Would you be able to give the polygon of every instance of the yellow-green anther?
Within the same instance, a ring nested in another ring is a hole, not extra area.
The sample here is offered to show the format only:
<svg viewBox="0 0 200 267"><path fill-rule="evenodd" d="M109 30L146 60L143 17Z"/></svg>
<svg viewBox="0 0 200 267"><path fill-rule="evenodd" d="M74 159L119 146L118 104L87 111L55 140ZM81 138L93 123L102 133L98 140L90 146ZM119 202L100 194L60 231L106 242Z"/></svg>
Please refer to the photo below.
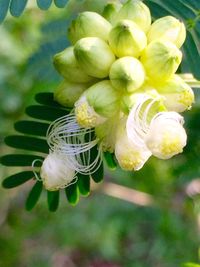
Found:
<svg viewBox="0 0 200 267"><path fill-rule="evenodd" d="M178 68L180 63L181 63L182 58L182 54L180 50L172 43L168 41L162 40L161 39L152 42L145 48L142 54L141 58L141 62L142 62L145 69L148 77L156 83L164 82L166 80L171 78Z"/></svg>
<svg viewBox="0 0 200 267"><path fill-rule="evenodd" d="M72 108L73 107L75 102L78 100L81 95L90 85L86 83L73 83L66 80L64 80L56 89L54 93L54 100L56 101L63 106Z"/></svg>
<svg viewBox="0 0 200 267"><path fill-rule="evenodd" d="M56 54L54 57L53 62L56 69L63 77L69 81L74 82L82 83L86 83L90 81L94 80L94 78L90 76L89 76L81 69L76 60L74 55L74 51L73 47L69 47L67 48L61 52Z"/></svg>
<svg viewBox="0 0 200 267"><path fill-rule="evenodd" d="M135 57L139 57L144 48L146 47L147 43L147 39L145 34L140 28L137 24L130 20L122 20L114 27L112 29L109 35L109 43L113 51L117 57L131 56Z"/></svg>
<svg viewBox="0 0 200 267"><path fill-rule="evenodd" d="M122 7L119 11L116 17L116 22L117 22L121 20L126 19L134 21L144 32L147 32L148 31L151 24L151 16L149 8L139 0L128 0Z"/></svg>
<svg viewBox="0 0 200 267"><path fill-rule="evenodd" d="M103 123L109 118L113 117L117 113L119 109L119 98L118 94L112 86L109 80L105 80L95 84L85 91L83 95L80 98L75 104L75 112L77 120L80 126L87 127L94 127Z"/></svg>
<svg viewBox="0 0 200 267"><path fill-rule="evenodd" d="M180 21L174 17L172 16L166 16L156 20L151 26L147 34L148 42L151 42L161 38L171 42L175 44L178 48L180 48L184 42L186 37L186 32L185 25Z"/></svg>
<svg viewBox="0 0 200 267"><path fill-rule="evenodd" d="M145 78L145 71L140 61L135 58L131 57L124 57L115 61L111 67L109 76L113 87L120 92L126 93L128 92L130 93L136 90L141 87L144 82Z"/></svg>
<svg viewBox="0 0 200 267"><path fill-rule="evenodd" d="M170 79L165 82L165 83L155 86L155 87L160 94L164 96L164 104L169 111L183 112L184 111L191 108L192 104L194 101L194 95L193 91L189 85L182 79L177 75L175 75Z"/></svg>
<svg viewBox="0 0 200 267"><path fill-rule="evenodd" d="M68 31L68 36L70 41L74 44L79 40L82 38L87 37L98 37L106 41L108 40L108 35L110 31L112 26L111 25L106 19L97 13L95 12L91 12L88 11L80 13L76 20L73 21Z"/></svg>
<svg viewBox="0 0 200 267"><path fill-rule="evenodd" d="M102 14L104 18L108 20L111 24L114 24L115 22L115 18L118 12L122 6L122 4L117 2L112 2L114 3L109 3L105 6Z"/></svg>
<svg viewBox="0 0 200 267"><path fill-rule="evenodd" d="M95 37L87 37L79 40L74 47L74 52L76 59L78 63L81 67L88 75L98 78L104 78L108 76L110 68L112 64L115 60L115 57L111 49L106 42L99 38Z"/></svg>

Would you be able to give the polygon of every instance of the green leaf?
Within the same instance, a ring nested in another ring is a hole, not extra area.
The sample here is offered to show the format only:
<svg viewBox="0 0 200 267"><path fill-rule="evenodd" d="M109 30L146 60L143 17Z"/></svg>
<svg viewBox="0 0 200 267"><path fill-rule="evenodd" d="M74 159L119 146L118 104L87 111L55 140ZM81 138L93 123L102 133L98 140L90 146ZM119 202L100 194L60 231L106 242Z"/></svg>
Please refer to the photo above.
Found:
<svg viewBox="0 0 200 267"><path fill-rule="evenodd" d="M40 9L45 10L46 10L51 6L52 0L37 0L37 4Z"/></svg>
<svg viewBox="0 0 200 267"><path fill-rule="evenodd" d="M98 183L102 181L104 177L104 170L103 163L102 161L99 167L91 176L94 181L94 182Z"/></svg>
<svg viewBox="0 0 200 267"><path fill-rule="evenodd" d="M10 135L12 136L7 136L4 141L7 145L12 147L27 150L40 152L48 154L49 150L48 144L47 144L46 140L32 137L17 135Z"/></svg>
<svg viewBox="0 0 200 267"><path fill-rule="evenodd" d="M109 168L109 169L114 170L117 168L117 164L114 158L114 154L113 153L105 152L104 153L104 157L107 164Z"/></svg>
<svg viewBox="0 0 200 267"><path fill-rule="evenodd" d="M10 12L12 16L19 17L21 15L25 8L28 1L29 0L11 0L10 7Z"/></svg>
<svg viewBox="0 0 200 267"><path fill-rule="evenodd" d="M78 180L77 183L80 194L84 196L88 196L90 192L90 177L89 175L85 175L78 173L77 176L78 176Z"/></svg>
<svg viewBox="0 0 200 267"><path fill-rule="evenodd" d="M195 263L185 263L184 262L183 267L200 267L200 265Z"/></svg>
<svg viewBox="0 0 200 267"><path fill-rule="evenodd" d="M55 5L59 8L61 8L65 7L68 1L69 0L54 0Z"/></svg>
<svg viewBox="0 0 200 267"><path fill-rule="evenodd" d="M8 177L3 180L2 185L4 188L8 188L7 189L16 187L24 183L33 178L34 178L34 175L32 171L25 171L23 172L22 172L12 175Z"/></svg>
<svg viewBox="0 0 200 267"><path fill-rule="evenodd" d="M26 210L30 211L31 210L32 210L37 203L42 192L43 187L43 183L41 181L37 181L33 187L32 188L30 192L26 201L25 207L26 205Z"/></svg>
<svg viewBox="0 0 200 267"><path fill-rule="evenodd" d="M40 156L34 155L16 154L7 154L9 155L2 156L0 159L1 164L5 166L32 166L32 163L35 159L44 160L44 158ZM43 164L39 161L35 163L35 166L39 167Z"/></svg>
<svg viewBox="0 0 200 267"><path fill-rule="evenodd" d="M54 212L58 209L59 203L59 191L47 191L47 199L49 211Z"/></svg>
<svg viewBox="0 0 200 267"><path fill-rule="evenodd" d="M66 196L68 200L71 205L76 205L78 203L79 199L79 193L77 183L75 183L65 188L65 190Z"/></svg>
<svg viewBox="0 0 200 267"><path fill-rule="evenodd" d="M0 23L4 20L7 14L10 2L9 0L0 0Z"/></svg>
<svg viewBox="0 0 200 267"><path fill-rule="evenodd" d="M42 92L44 93L39 93L35 95L35 100L40 104L49 106L54 107L61 107L61 105L55 101L54 102L54 97L53 93L47 92Z"/></svg>
<svg viewBox="0 0 200 267"><path fill-rule="evenodd" d="M19 121L14 124L14 126L15 130L21 133L33 135L38 136L46 136L47 130L50 124L46 123L36 122L38 121L34 121L22 120L24 121Z"/></svg>
<svg viewBox="0 0 200 267"><path fill-rule="evenodd" d="M184 59L182 63L181 67L183 71L189 69L193 74L196 78L200 79L200 67L199 69L200 63L200 55L199 55L197 47L192 36L190 32L187 32L187 36L186 41L183 46Z"/></svg>
<svg viewBox="0 0 200 267"><path fill-rule="evenodd" d="M59 118L68 114L69 112L67 110L56 108L44 106L34 105L33 105L26 108L26 114L30 116L31 117L42 120L51 121L53 121Z"/></svg>

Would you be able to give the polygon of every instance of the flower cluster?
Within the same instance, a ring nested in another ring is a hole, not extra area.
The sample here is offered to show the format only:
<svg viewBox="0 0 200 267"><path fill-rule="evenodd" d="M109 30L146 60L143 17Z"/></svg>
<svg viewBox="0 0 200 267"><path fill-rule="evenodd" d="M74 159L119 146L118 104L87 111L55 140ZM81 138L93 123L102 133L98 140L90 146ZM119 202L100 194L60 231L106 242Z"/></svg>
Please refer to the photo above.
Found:
<svg viewBox="0 0 200 267"><path fill-rule="evenodd" d="M54 56L54 65L57 71L63 76L64 80L54 93L55 100L64 106L73 108L71 114L59 119L52 124L47 134L47 138L50 148L50 154L44 161L41 171L41 176L46 187L50 190L55 190L71 183L77 172L90 175L97 169L101 160L102 151L108 151L114 154L120 166L125 170L139 170L152 155L161 159L167 159L181 152L186 144L187 137L183 127L184 119L179 113L189 109L194 101L194 95L192 90L176 72L182 60L182 54L180 50L186 36L185 26L182 22L171 16L162 17L152 23L149 8L140 0L129 0L124 4L108 4L101 15L94 12L81 12L68 29L68 37L72 45ZM90 155L90 151L97 145L99 151L94 159Z"/></svg>

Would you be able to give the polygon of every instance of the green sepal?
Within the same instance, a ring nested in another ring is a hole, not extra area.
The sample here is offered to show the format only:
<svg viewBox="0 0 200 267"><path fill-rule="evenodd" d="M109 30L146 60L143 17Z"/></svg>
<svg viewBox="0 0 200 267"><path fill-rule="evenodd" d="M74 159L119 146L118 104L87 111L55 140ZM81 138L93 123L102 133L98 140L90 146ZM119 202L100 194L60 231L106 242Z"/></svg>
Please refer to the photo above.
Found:
<svg viewBox="0 0 200 267"><path fill-rule="evenodd" d="M77 183L73 183L75 184L72 184L69 186L65 188L65 191L68 202L72 205L76 205L78 203L79 199L79 193Z"/></svg>
<svg viewBox="0 0 200 267"><path fill-rule="evenodd" d="M47 196L48 208L50 212L55 212L57 209L59 205L59 191L47 191Z"/></svg>
<svg viewBox="0 0 200 267"><path fill-rule="evenodd" d="M77 183L80 194L84 196L88 196L90 192L90 177L89 175L85 175L78 173L77 176L78 176L78 180Z"/></svg>
<svg viewBox="0 0 200 267"><path fill-rule="evenodd" d="M8 177L3 180L2 185L3 187L8 189L16 187L24 183L33 178L34 178L34 175L32 171L26 171L22 172L12 175Z"/></svg>
<svg viewBox="0 0 200 267"><path fill-rule="evenodd" d="M37 181L34 185L29 193L28 197L27 198L25 206L27 211L29 211L33 209L37 203L42 192L43 187L43 183L41 181Z"/></svg>
<svg viewBox="0 0 200 267"><path fill-rule="evenodd" d="M34 121L22 120L24 121L19 121L14 124L14 126L15 130L21 133L26 134L38 136L46 136L46 133L48 128L50 124L46 123L36 122L38 121Z"/></svg>
<svg viewBox="0 0 200 267"><path fill-rule="evenodd" d="M19 166L32 166L32 162L37 159L42 161L37 161L34 165L36 167L40 167L42 164L42 162L45 159L42 157L37 155L33 155L17 154L7 154L9 155L2 156L0 159L0 163L5 166L14 166L12 167Z"/></svg>

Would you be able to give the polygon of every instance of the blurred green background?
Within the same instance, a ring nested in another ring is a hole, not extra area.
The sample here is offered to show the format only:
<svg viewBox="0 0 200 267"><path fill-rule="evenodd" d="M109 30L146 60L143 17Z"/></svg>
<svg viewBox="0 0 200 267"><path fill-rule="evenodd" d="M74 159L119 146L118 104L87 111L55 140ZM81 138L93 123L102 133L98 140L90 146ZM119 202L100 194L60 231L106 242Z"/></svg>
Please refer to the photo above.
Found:
<svg viewBox="0 0 200 267"><path fill-rule="evenodd" d="M174 267L181 266L185 262L198 262L200 258L199 252L200 212L200 152L200 98L199 89L195 89L196 101L193 109L185 114L185 125L188 135L188 144L183 153L175 158L165 161L152 158L143 169L135 173L124 172L119 169L113 172L107 170L105 180L107 184L97 187L88 198L82 198L77 207L70 206L63 193L58 211L54 213L48 212L45 192L35 208L30 212L25 211L24 203L32 182L29 182L18 188L9 190L0 189L0 267L104 267ZM34 102L34 95L38 92L53 91L61 79L54 69L52 63L52 56L65 48L68 44L66 37L66 30L69 23L74 14L81 10L92 10L101 11L104 1L97 1L88 0L82 5L76 1L69 1L67 8L59 9L53 6L47 11L42 11L36 6L35 1L30 1L26 10L20 18L14 18L9 15L0 27L0 97L1 101L0 110L0 146L1 156L13 150L3 145L3 140L6 135L14 132L13 127L14 122L24 117L24 108ZM1 166L0 171L1 180L9 174L14 173L15 169ZM145 192L153 201L142 202L142 194L136 199L137 191ZM123 186L116 189L112 187L113 183ZM111 196L116 190L120 198ZM109 192L105 189L108 184L111 188Z"/></svg>

